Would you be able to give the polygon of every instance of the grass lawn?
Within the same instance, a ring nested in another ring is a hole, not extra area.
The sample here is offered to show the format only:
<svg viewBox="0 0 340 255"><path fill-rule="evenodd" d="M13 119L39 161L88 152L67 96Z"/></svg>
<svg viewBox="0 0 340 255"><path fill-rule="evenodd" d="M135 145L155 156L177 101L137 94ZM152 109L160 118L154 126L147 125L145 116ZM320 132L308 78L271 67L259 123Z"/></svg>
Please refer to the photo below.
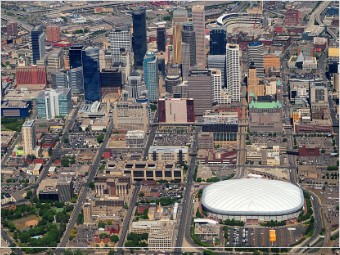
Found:
<svg viewBox="0 0 340 255"><path fill-rule="evenodd" d="M23 218L18 219L13 221L14 224L17 229L22 230L26 228L29 228L32 224L32 226L36 226L41 218L35 215L30 215Z"/></svg>

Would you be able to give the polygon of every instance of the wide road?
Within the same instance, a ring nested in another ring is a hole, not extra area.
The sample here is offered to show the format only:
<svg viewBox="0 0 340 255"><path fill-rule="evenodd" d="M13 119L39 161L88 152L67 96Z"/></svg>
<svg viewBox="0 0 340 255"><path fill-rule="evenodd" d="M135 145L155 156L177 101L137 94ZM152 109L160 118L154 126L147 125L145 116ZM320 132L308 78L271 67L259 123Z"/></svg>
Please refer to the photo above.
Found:
<svg viewBox="0 0 340 255"><path fill-rule="evenodd" d="M99 150L96 155L94 162L91 167L89 171L88 179L86 183L85 182L81 191L76 205L71 215L69 222L62 238L58 246L59 247L66 247L67 243L69 239L70 233L74 226L76 222L79 213L81 212L83 203L85 202L87 194L90 189L89 187L89 183L93 181L99 167L100 161L103 153L108 143L111 134L113 129L113 121L111 120L106 133L104 140L99 149ZM59 249L56 251L59 253L63 251Z"/></svg>
<svg viewBox="0 0 340 255"><path fill-rule="evenodd" d="M14 240L6 233L2 227L1 228L1 235L4 240L7 241L7 242L9 246L13 246L13 247L7 247L13 249L14 253L17 255L22 255L24 254L22 250L18 247ZM14 246L16 247L14 248L13 248Z"/></svg>
<svg viewBox="0 0 340 255"><path fill-rule="evenodd" d="M177 238L176 243L175 254L180 254L182 245L184 236L188 229L188 227L190 232L191 222L192 221L188 222L189 221L187 220L191 218L192 210L192 201L190 197L190 193L193 182L193 175L196 167L196 163L197 143L198 137L199 127L195 127L195 130L194 141L192 145L191 152L191 160L188 169L186 184L185 188L186 188L184 197L183 197L181 217L180 220L181 223L178 230ZM186 236L188 241L191 240L190 233L188 238L187 234Z"/></svg>
<svg viewBox="0 0 340 255"><path fill-rule="evenodd" d="M8 159L11 154L12 156L12 152L15 146L19 141L21 137L21 132L17 132L16 135L17 136L8 149L6 153L2 159L1 161L1 165L4 166L5 166Z"/></svg>
<svg viewBox="0 0 340 255"><path fill-rule="evenodd" d="M320 20L320 16L321 12L323 12L327 7L330 3L330 1L323 1L325 2L321 2L321 3L314 11L310 16L310 18L307 27L309 27L313 26L315 21L317 21L321 26L322 24L322 22ZM318 20L319 18L319 22Z"/></svg>
<svg viewBox="0 0 340 255"><path fill-rule="evenodd" d="M129 227L131 220L133 211L138 198L138 195L140 191L141 186L140 183L135 183L133 193L131 198L130 203L127 214L124 219L123 227L122 227L118 243L117 244L118 248L119 247L115 252L116 255L118 254L122 254L122 248L124 245Z"/></svg>
<svg viewBox="0 0 340 255"><path fill-rule="evenodd" d="M69 131L72 127L73 126L76 119L77 114L82 103L81 101L74 110L73 108L73 114L67 118L66 122L68 122L65 126L64 130L63 131L62 137L60 137L60 140L57 145L52 151L52 155L45 165L37 180L35 184L27 186L25 189L27 190L32 189L36 189L39 185L42 180L46 177L47 173L53 162L53 161L57 159L57 155L62 146L63 142L64 139L69 136Z"/></svg>

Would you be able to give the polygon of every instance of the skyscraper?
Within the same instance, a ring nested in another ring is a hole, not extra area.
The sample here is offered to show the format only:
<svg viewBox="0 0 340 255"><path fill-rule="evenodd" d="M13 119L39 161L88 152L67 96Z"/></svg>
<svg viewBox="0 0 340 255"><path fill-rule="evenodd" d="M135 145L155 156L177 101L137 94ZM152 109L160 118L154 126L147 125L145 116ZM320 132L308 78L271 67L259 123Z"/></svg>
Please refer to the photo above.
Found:
<svg viewBox="0 0 340 255"><path fill-rule="evenodd" d="M45 54L45 34L41 25L34 27L32 31L31 32L31 40L32 52L33 64L36 64L37 60L39 60L43 58Z"/></svg>
<svg viewBox="0 0 340 255"><path fill-rule="evenodd" d="M123 52L127 51L131 52L132 46L131 36L130 29L127 27L121 27L123 28L119 28L113 29L109 35L112 52L112 58L113 62L122 62L121 55Z"/></svg>
<svg viewBox="0 0 340 255"><path fill-rule="evenodd" d="M29 120L25 121L22 127L22 138L24 150L24 153L25 155L32 154L36 145L36 140L35 125L34 120Z"/></svg>
<svg viewBox="0 0 340 255"><path fill-rule="evenodd" d="M157 27L157 47L158 51L160 51L165 52L166 48L166 30L164 25Z"/></svg>
<svg viewBox="0 0 340 255"><path fill-rule="evenodd" d="M215 68L220 70L221 72L221 79L222 87L225 88L226 86L226 57L225 53L222 55L208 55L208 69L210 69Z"/></svg>
<svg viewBox="0 0 340 255"><path fill-rule="evenodd" d="M82 66L82 51L84 48L85 47L81 44L74 44L76 45L72 45L69 49L69 58L70 68L76 68Z"/></svg>
<svg viewBox="0 0 340 255"><path fill-rule="evenodd" d="M68 86L68 80L67 73L64 71L55 71L51 73L51 77L52 85L53 88L67 88Z"/></svg>
<svg viewBox="0 0 340 255"><path fill-rule="evenodd" d="M157 58L154 52L147 52L144 58L143 65L144 75L144 79L148 93L148 97L150 101L157 101L158 99L158 71Z"/></svg>
<svg viewBox="0 0 340 255"><path fill-rule="evenodd" d="M199 68L205 68L206 66L205 45L205 14L204 5L194 5L192 8L192 16L193 26L196 33L196 55L197 63Z"/></svg>
<svg viewBox="0 0 340 255"><path fill-rule="evenodd" d="M174 64L181 64L182 62L182 57L181 59L182 53L182 23L187 21L188 19L188 14L186 9L178 9L173 12L173 60Z"/></svg>
<svg viewBox="0 0 340 255"><path fill-rule="evenodd" d="M212 94L212 97L213 103L224 104L226 104L231 103L229 95L228 96L227 91L224 87L223 89L222 78L221 70L213 68L214 69L210 69L211 73Z"/></svg>
<svg viewBox="0 0 340 255"><path fill-rule="evenodd" d="M72 108L71 98L71 94L70 89L66 88L62 88L64 89L48 90L39 92L37 99L37 104L38 118L48 119L53 119L59 116L67 116Z"/></svg>
<svg viewBox="0 0 340 255"><path fill-rule="evenodd" d="M203 115L206 110L211 110L212 104L212 99L211 76L211 71L209 70L204 69L200 70L191 70L189 73L188 82L187 80L188 87L188 91L189 97L194 99L194 108L195 116L202 115Z"/></svg>
<svg viewBox="0 0 340 255"><path fill-rule="evenodd" d="M132 72L128 78L128 83L127 87L129 98L134 98L136 99L140 97L144 92L145 94L146 89L145 85L140 74L136 71L132 71Z"/></svg>
<svg viewBox="0 0 340 255"><path fill-rule="evenodd" d="M56 25L48 25L50 26L46 26L46 40L49 42L59 42L60 40L60 27Z"/></svg>
<svg viewBox="0 0 340 255"><path fill-rule="evenodd" d="M226 47L226 80L228 92L231 97L232 102L239 102L240 100L240 96L241 76L240 71L239 54L240 56L239 49L239 45L237 44L232 44L228 43Z"/></svg>
<svg viewBox="0 0 340 255"><path fill-rule="evenodd" d="M133 11L132 15L133 23L133 43L134 61L135 59L134 66L137 67L142 67L143 65L143 60L145 55L147 51L147 40L146 19L146 12L145 8L140 8L140 9Z"/></svg>
<svg viewBox="0 0 340 255"><path fill-rule="evenodd" d="M192 23L190 22L186 22L182 24L183 28L182 33L182 41L183 43L187 43L189 46L190 63L190 67L191 67L195 66L197 62L196 59L196 38L194 28ZM183 52L182 50L182 58L184 57Z"/></svg>
<svg viewBox="0 0 340 255"><path fill-rule="evenodd" d="M68 73L69 88L71 89L72 94L79 94L84 92L84 84L83 69L81 65L80 67L74 68L69 70Z"/></svg>
<svg viewBox="0 0 340 255"><path fill-rule="evenodd" d="M226 35L226 29L224 28L212 28L210 31L210 50L209 55L225 55L226 51L227 38Z"/></svg>
<svg viewBox="0 0 340 255"><path fill-rule="evenodd" d="M188 75L189 75L190 65L190 45L188 43L182 42L182 57L181 72L183 81L187 81Z"/></svg>
<svg viewBox="0 0 340 255"><path fill-rule="evenodd" d="M262 43L263 42L253 42L249 44L247 48L248 54L248 65L252 64L250 63L253 62L255 63L257 73L257 77L262 78L264 78L264 47Z"/></svg>
<svg viewBox="0 0 340 255"><path fill-rule="evenodd" d="M100 90L99 64L99 48L87 47L82 52L83 75L84 79L84 86L85 100L90 102L99 101L101 97Z"/></svg>
<svg viewBox="0 0 340 255"><path fill-rule="evenodd" d="M253 61L252 61L250 65L249 66L247 83L248 101L249 103L251 98L251 96L256 96L256 97L265 95L265 87L262 83L262 85L259 84L259 80L257 76L257 69Z"/></svg>

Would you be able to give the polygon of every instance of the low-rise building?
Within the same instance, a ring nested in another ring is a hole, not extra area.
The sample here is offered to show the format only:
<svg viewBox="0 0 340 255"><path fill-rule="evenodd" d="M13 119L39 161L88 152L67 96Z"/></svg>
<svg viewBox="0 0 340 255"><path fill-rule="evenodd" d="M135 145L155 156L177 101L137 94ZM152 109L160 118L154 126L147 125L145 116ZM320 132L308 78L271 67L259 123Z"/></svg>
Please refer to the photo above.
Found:
<svg viewBox="0 0 340 255"><path fill-rule="evenodd" d="M183 163L184 161L188 162L189 151L187 146L150 146L148 153L148 158L149 160L158 161L174 161L176 162Z"/></svg>
<svg viewBox="0 0 340 255"><path fill-rule="evenodd" d="M126 143L126 147L131 148L143 148L145 143L145 137L146 139L145 132L146 131L140 130L135 130L131 131L128 131L126 134L125 139Z"/></svg>

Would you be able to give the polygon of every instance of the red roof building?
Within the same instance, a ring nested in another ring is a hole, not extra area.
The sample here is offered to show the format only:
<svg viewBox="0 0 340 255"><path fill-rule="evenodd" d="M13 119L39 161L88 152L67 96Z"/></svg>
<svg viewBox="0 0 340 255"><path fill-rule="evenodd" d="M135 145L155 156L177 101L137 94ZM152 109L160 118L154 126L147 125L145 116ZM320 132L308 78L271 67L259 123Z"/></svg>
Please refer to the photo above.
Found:
<svg viewBox="0 0 340 255"><path fill-rule="evenodd" d="M318 148L307 148L304 146L301 148L299 148L299 157L319 157L320 155L320 149Z"/></svg>

